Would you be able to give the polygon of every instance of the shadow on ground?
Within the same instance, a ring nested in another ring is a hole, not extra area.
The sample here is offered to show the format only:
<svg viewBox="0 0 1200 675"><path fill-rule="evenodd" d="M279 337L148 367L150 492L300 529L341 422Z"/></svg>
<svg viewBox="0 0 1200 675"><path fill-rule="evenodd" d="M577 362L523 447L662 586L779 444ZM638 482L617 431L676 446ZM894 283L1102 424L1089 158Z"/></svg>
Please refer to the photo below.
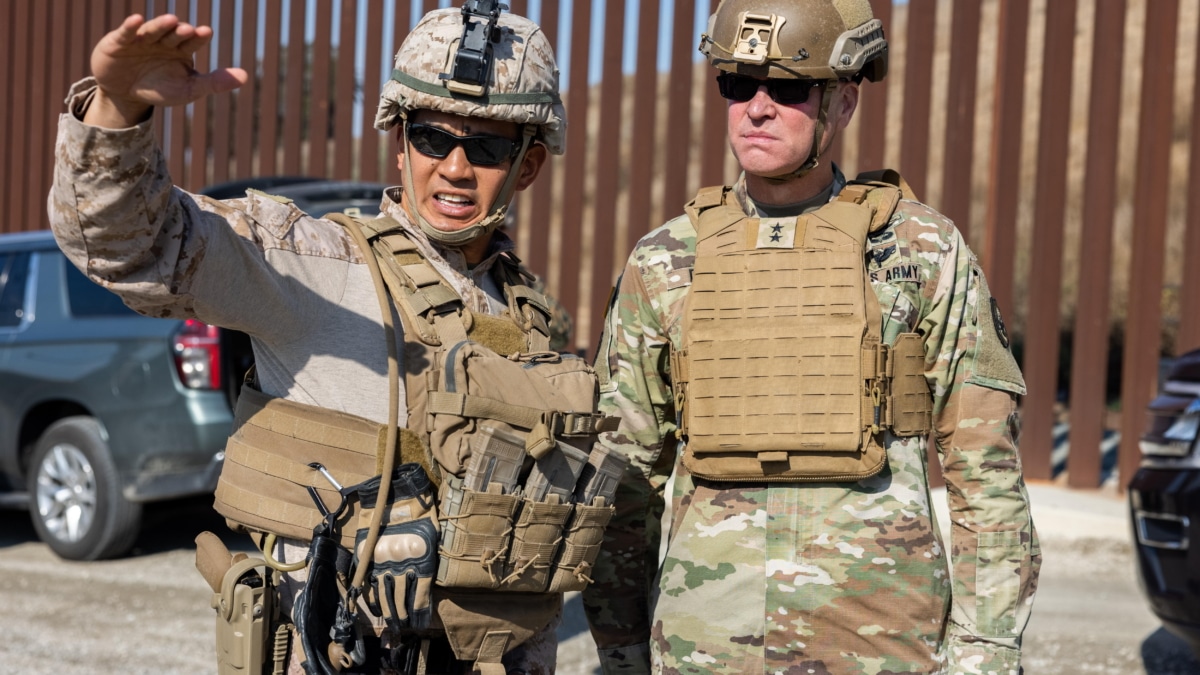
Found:
<svg viewBox="0 0 1200 675"><path fill-rule="evenodd" d="M130 554L134 556L147 555L180 549L194 549L196 536L205 531L210 531L218 535L231 551L246 551L251 552L256 550L248 536L230 530L224 518L213 509L213 495L204 495L196 497L154 504L145 509L142 530Z"/></svg>
<svg viewBox="0 0 1200 675"><path fill-rule="evenodd" d="M1145 638L1141 646L1142 661L1147 675L1195 675L1200 672L1200 661L1184 640L1161 627Z"/></svg>
<svg viewBox="0 0 1200 675"><path fill-rule="evenodd" d="M18 509L2 509L0 513L0 548L4 548L38 540L27 511Z"/></svg>
<svg viewBox="0 0 1200 675"><path fill-rule="evenodd" d="M215 532L231 550L254 551L254 545L247 536L230 531L224 520L212 507L213 498L210 494L198 497L148 504L144 510L141 533L127 557L151 555L179 549L195 549L195 537L205 530ZM28 511L16 509L0 509L0 548L38 542Z"/></svg>

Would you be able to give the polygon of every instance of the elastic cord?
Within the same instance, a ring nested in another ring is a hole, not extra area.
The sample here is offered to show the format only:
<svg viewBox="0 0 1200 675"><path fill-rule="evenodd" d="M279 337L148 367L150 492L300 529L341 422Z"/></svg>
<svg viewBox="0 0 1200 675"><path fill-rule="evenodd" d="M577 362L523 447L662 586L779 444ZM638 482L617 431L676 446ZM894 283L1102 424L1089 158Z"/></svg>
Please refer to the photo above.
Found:
<svg viewBox="0 0 1200 675"><path fill-rule="evenodd" d="M814 133L813 141L808 158L799 168L791 172L777 176L763 177L767 180L776 183L782 183L802 177L820 165L819 159L821 152L821 141L827 122L827 115L832 96L830 95L837 81L828 79L821 87L822 100Z"/></svg>

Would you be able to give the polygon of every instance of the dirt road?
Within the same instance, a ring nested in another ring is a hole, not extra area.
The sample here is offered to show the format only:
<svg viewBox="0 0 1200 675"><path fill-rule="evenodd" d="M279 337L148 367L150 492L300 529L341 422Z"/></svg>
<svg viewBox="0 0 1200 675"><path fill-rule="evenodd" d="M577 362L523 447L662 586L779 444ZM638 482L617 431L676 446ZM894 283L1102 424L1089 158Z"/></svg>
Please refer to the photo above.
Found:
<svg viewBox="0 0 1200 675"><path fill-rule="evenodd" d="M209 510L207 499L154 509L133 557L117 561L70 563L59 560L36 538L24 512L0 511L0 643L0 673L87 675L114 673L199 674L214 672L211 635L214 614L207 608L211 592L194 569L192 541L197 533L206 529L224 533L224 523ZM1042 542L1045 556L1041 588L1025 640L1024 665L1029 675L1092 673L1175 675L1200 673L1200 664L1187 655L1181 643L1161 629L1138 592L1128 544L1118 540L1050 538ZM560 674L585 675L595 672L596 660L577 597L569 597L560 636ZM232 548L248 549L249 541L230 534L225 541Z"/></svg>

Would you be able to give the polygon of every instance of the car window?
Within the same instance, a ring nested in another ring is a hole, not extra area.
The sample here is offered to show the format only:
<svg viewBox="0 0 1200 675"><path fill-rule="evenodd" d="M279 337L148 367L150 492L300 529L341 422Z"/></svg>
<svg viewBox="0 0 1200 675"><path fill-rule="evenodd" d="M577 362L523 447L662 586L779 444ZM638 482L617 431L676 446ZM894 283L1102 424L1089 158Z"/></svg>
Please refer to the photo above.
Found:
<svg viewBox="0 0 1200 675"><path fill-rule="evenodd" d="M136 312L128 308L119 297L90 280L71 264L65 264L69 310L72 315L78 317L123 316L137 316Z"/></svg>
<svg viewBox="0 0 1200 675"><path fill-rule="evenodd" d="M30 254L25 252L0 253L0 327L15 327L20 325L24 312L25 290L27 282Z"/></svg>

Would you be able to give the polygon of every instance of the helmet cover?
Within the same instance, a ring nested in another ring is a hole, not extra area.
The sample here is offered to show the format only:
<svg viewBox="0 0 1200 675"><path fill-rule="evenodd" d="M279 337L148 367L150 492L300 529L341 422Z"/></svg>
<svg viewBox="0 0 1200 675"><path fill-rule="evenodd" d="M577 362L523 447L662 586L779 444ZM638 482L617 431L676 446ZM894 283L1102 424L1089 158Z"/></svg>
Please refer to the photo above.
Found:
<svg viewBox="0 0 1200 675"><path fill-rule="evenodd" d="M509 13L500 13L497 22L498 41L489 43L491 70L487 85L479 95L449 88L453 84L450 78L464 33L464 12L453 8L445 8L427 13L403 42L396 55L392 78L382 88L375 124L376 129L388 131L414 110L429 109L465 116L499 120L538 127L536 137L555 155L565 151L565 111L559 96L559 72L550 43L538 25L526 18Z"/></svg>

